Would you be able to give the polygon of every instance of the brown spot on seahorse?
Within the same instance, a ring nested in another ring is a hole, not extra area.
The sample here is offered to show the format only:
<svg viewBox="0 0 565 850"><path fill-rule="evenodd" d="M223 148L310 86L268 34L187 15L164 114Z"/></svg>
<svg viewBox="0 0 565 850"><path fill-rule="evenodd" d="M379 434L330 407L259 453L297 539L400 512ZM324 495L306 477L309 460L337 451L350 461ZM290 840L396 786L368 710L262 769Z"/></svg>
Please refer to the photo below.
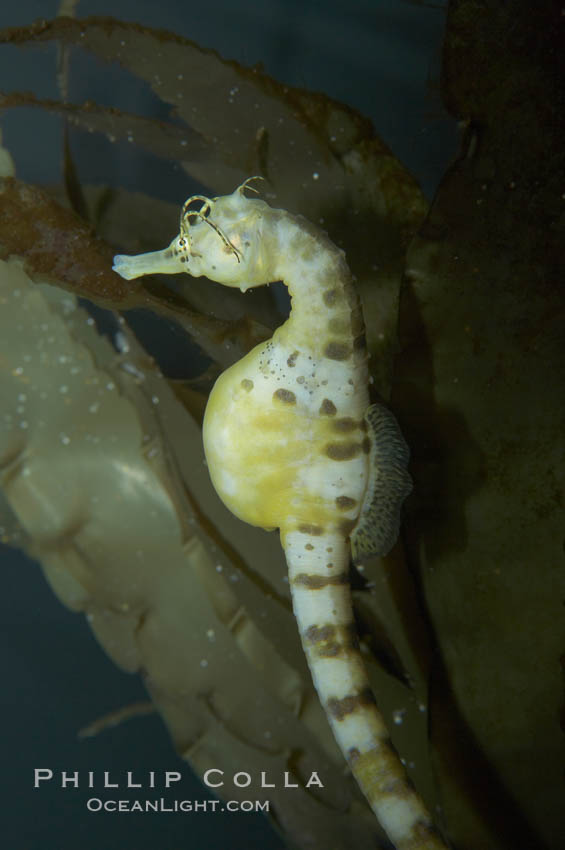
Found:
<svg viewBox="0 0 565 850"><path fill-rule="evenodd" d="M366 688L357 694L352 694L340 699L336 698L331 698L327 701L326 706L328 711L333 717L339 721L343 720L347 715L351 714L361 708L375 704L374 696L369 688Z"/></svg>
<svg viewBox="0 0 565 850"><path fill-rule="evenodd" d="M351 766L355 765L361 755L359 749L355 747L352 747L348 750L347 755L348 761Z"/></svg>
<svg viewBox="0 0 565 850"><path fill-rule="evenodd" d="M242 379L241 384L242 388L246 390L248 392L252 390L254 386L254 384L252 380L248 379Z"/></svg>
<svg viewBox="0 0 565 850"><path fill-rule="evenodd" d="M320 627L315 625L311 626L305 631L304 636L305 641L313 647L315 655L322 658L337 657L341 655L347 655L354 651L357 651L359 647L355 624L352 623L338 627L328 624Z"/></svg>
<svg viewBox="0 0 565 850"><path fill-rule="evenodd" d="M332 424L332 430L338 433L348 433L352 431L357 430L360 426L357 421L350 417L344 417L334 421Z"/></svg>
<svg viewBox="0 0 565 850"><path fill-rule="evenodd" d="M319 414L322 415L333 416L337 413L337 409L334 403L330 399L325 398L322 402L319 409Z"/></svg>
<svg viewBox="0 0 565 850"><path fill-rule="evenodd" d="M376 746L362 753L356 748L351 748L348 752L348 761L357 776L363 777L365 787L369 792L369 797L373 800L383 795L392 795L396 798L407 800L413 797L413 787L398 771L398 755L390 738L386 737L378 741ZM421 819L413 827L414 836L427 837L438 834L428 819ZM377 772L374 767L377 762L382 768Z"/></svg>
<svg viewBox="0 0 565 850"><path fill-rule="evenodd" d="M347 360L351 355L351 348L349 344L333 340L325 346L323 354L328 358L333 360L340 361Z"/></svg>
<svg viewBox="0 0 565 850"><path fill-rule="evenodd" d="M343 495L335 498L336 507L340 510L349 510L353 508L357 505L357 500L347 496Z"/></svg>
<svg viewBox="0 0 565 850"><path fill-rule="evenodd" d="M307 628L304 634L305 639L310 643L315 643L333 638L336 632L336 626L332 624L327 624L323 626L312 625Z"/></svg>
<svg viewBox="0 0 565 850"><path fill-rule="evenodd" d="M302 523L304 524L299 525L297 530L301 533L310 535L315 536L319 536L323 534L324 528L320 526L312 524Z"/></svg>
<svg viewBox="0 0 565 850"><path fill-rule="evenodd" d="M361 447L360 443L351 442L347 443L334 443L328 444L325 448L325 453L331 460L342 461L349 460L354 458L361 452Z"/></svg>
<svg viewBox="0 0 565 850"><path fill-rule="evenodd" d="M344 654L348 654L343 644L333 641L328 641L316 646L314 655L320 658L334 658Z"/></svg>
<svg viewBox="0 0 565 850"><path fill-rule="evenodd" d="M318 590L333 585L333 586L346 585L350 582L348 574L344 572L333 576L325 576L317 574L312 574L302 573L297 575L292 582L293 585L300 585L312 590Z"/></svg>
<svg viewBox="0 0 565 850"><path fill-rule="evenodd" d="M287 366L291 368L295 367L297 358L299 356L299 352L295 350L292 353L287 359Z"/></svg>
<svg viewBox="0 0 565 850"><path fill-rule="evenodd" d="M285 389L277 389L273 394L273 399L277 399L282 402L288 404L296 404L296 395L292 391Z"/></svg>
<svg viewBox="0 0 565 850"><path fill-rule="evenodd" d="M391 740L388 736L378 741L377 745L362 754L358 748L353 747L349 749L347 755L350 766L355 769L356 773L368 773L369 785L374 794L392 793L403 798L411 795L411 789L403 780L398 777L398 755ZM374 769L375 760L384 765L384 769L377 774Z"/></svg>

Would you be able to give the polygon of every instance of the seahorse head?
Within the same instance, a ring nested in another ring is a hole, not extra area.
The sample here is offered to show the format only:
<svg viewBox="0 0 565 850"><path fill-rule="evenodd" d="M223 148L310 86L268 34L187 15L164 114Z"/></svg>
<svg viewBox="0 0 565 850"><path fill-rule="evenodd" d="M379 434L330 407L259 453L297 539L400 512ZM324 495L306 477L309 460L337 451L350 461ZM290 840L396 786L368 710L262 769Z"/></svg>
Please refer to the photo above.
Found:
<svg viewBox="0 0 565 850"><path fill-rule="evenodd" d="M144 275L157 273L170 274L184 272L196 277L204 275L210 279L231 287L237 287L243 290L268 282L270 278L268 252L261 239L261 222L264 211L270 209L262 200L249 198L245 195L246 181L231 194L210 199L203 196L193 196L187 200L182 209L179 233L166 249L135 256L118 255L114 259L113 270L128 280ZM194 206L196 202L202 202L200 208Z"/></svg>

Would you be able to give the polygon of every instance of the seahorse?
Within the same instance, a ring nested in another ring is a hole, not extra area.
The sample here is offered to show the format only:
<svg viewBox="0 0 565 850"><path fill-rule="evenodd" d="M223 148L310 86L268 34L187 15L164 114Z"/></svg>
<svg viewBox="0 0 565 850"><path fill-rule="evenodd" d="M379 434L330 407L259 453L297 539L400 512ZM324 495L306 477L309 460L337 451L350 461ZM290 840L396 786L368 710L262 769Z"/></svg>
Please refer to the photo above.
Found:
<svg viewBox="0 0 565 850"><path fill-rule="evenodd" d="M387 553L397 539L401 503L412 487L406 468L409 452L393 415L381 404L369 405L369 380L364 321L344 252L332 243L327 235L301 216L273 208L260 198L245 195L252 177L229 195L219 197L191 196L182 207L179 234L166 249L135 256L116 255L113 269L128 280L147 274L185 272L243 290L282 279L291 294L291 315L274 334L221 374L208 398L203 427L205 455L213 485L226 506L243 521L267 529L279 529L288 567L293 608L314 684L342 753L387 836L398 850L439 850L445 848L420 797L410 784L375 702L361 655L354 623L348 572L350 561Z"/></svg>

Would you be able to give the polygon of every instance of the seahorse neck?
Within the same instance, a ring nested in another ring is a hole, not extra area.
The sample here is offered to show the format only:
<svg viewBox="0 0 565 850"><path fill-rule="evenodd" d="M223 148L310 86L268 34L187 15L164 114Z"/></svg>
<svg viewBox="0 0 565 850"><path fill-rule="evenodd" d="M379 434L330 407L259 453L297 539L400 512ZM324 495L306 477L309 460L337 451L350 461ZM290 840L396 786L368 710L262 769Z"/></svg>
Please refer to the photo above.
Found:
<svg viewBox="0 0 565 850"><path fill-rule="evenodd" d="M364 326L359 302L353 286L352 276L346 262L344 253L331 242L326 234L301 217L295 217L283 212L278 219L276 230L278 246L275 273L287 286L291 299L291 312L288 320L277 332L279 341L299 349L307 349L316 358L326 356L338 360L348 360L355 351L364 350Z"/></svg>

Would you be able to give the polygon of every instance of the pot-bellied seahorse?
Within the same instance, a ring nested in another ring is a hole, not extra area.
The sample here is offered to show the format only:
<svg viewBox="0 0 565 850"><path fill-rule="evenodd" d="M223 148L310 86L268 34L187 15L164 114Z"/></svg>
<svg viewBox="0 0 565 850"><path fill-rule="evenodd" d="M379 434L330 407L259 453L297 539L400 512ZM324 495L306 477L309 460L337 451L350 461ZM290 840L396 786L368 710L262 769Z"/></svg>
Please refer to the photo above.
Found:
<svg viewBox="0 0 565 850"><path fill-rule="evenodd" d="M182 206L180 232L167 249L133 257L116 255L113 269L128 280L145 274L185 272L244 290L282 279L292 298L290 316L269 341L262 343L220 375L208 400L203 427L204 447L211 479L221 499L235 515L252 525L279 530L288 566L293 607L314 683L340 748L387 835L398 850L437 850L444 847L420 798L413 789L393 747L371 691L359 649L353 618L348 572L351 551L355 559L388 552L398 535L400 504L412 487L406 468L409 452L392 414L380 404L369 405L367 356L362 313L344 253L309 221L244 195L248 180L230 195L213 198L193 196Z"/></svg>

